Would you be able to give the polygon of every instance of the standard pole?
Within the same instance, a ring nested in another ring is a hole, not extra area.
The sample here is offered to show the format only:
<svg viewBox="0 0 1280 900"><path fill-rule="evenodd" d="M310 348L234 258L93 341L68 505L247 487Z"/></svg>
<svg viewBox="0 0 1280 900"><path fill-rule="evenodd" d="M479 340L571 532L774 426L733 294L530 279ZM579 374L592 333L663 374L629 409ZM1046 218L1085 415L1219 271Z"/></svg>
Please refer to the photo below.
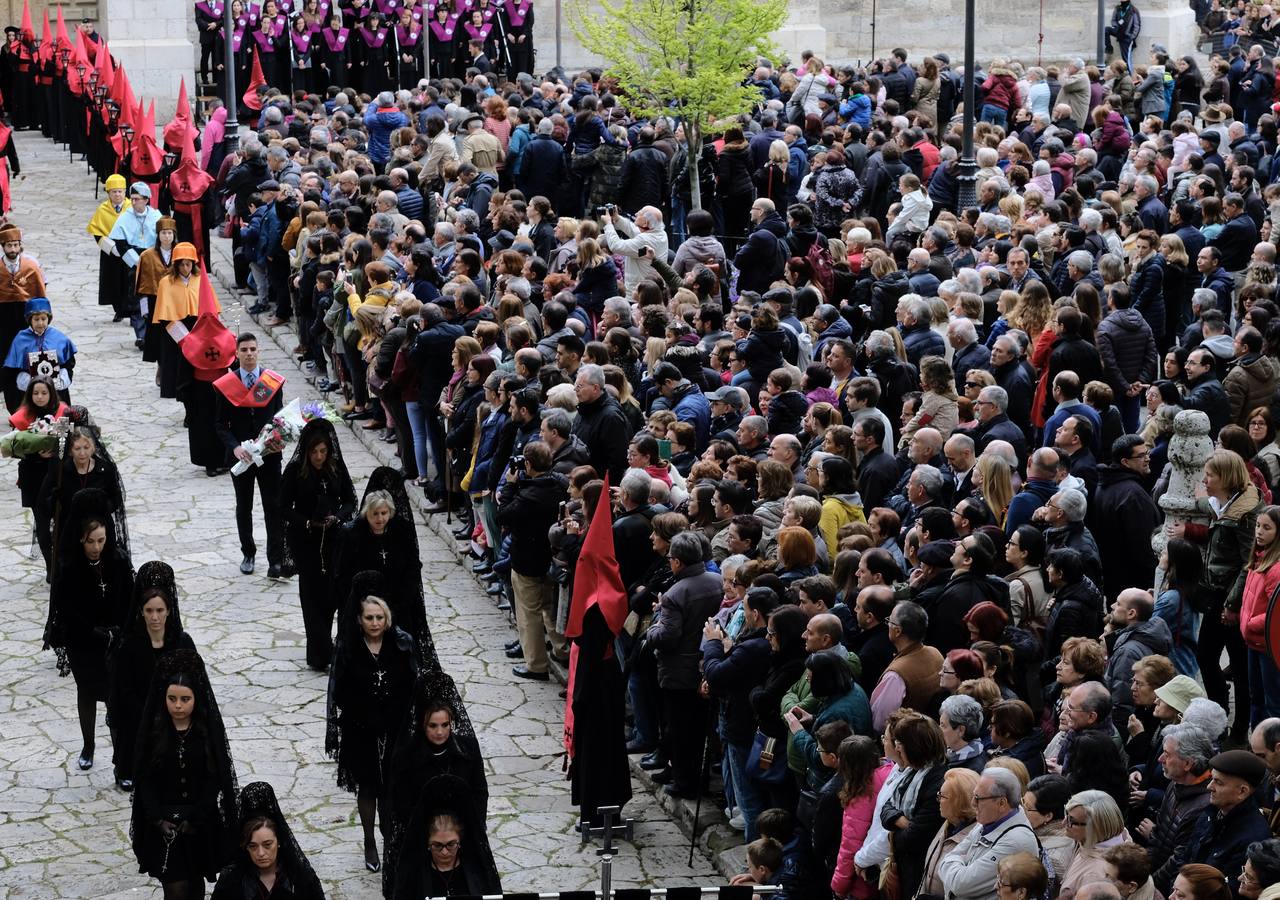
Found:
<svg viewBox="0 0 1280 900"><path fill-rule="evenodd" d="M1098 0L1096 35L1096 63L1100 70L1103 68L1105 63L1105 27L1106 19L1105 0Z"/></svg>
<svg viewBox="0 0 1280 900"><path fill-rule="evenodd" d="M229 156L236 151L238 144L238 131L235 68L235 55L233 42L235 21L232 12L232 3L228 1L224 5L224 83L226 87L226 95L224 100L227 110L226 131L224 140L226 152Z"/></svg>
<svg viewBox="0 0 1280 900"><path fill-rule="evenodd" d="M974 155L974 135L976 92L975 77L975 0L966 0L965 11L965 29L963 107L963 140L958 179L958 205L962 210L976 204L976 161Z"/></svg>
<svg viewBox="0 0 1280 900"><path fill-rule="evenodd" d="M874 62L876 58L876 34L877 0L872 0L871 10L870 31L871 42L869 62Z"/></svg>
<svg viewBox="0 0 1280 900"><path fill-rule="evenodd" d="M556 68L562 67L562 0L556 0L555 7L555 18L556 22L555 26Z"/></svg>

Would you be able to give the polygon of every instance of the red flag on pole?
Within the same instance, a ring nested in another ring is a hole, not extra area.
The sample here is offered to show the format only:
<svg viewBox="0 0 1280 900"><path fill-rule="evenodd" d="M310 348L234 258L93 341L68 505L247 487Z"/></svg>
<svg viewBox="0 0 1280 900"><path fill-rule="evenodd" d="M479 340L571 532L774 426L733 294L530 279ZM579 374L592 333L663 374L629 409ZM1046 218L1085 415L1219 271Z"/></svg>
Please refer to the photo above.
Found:
<svg viewBox="0 0 1280 900"><path fill-rule="evenodd" d="M617 636L629 611L627 594L622 582L615 551L610 503L609 483L607 476L576 564L572 598L565 630L565 637L573 638L582 635L584 618L589 608L598 607L610 631ZM566 694L564 740L569 757L573 757L573 711L575 676L578 660L579 647L575 642L570 648L569 679Z"/></svg>
<svg viewBox="0 0 1280 900"><path fill-rule="evenodd" d="M253 60L248 87L241 98L245 106L254 111L261 111L263 104L257 93L258 87L266 84L256 46L253 50Z"/></svg>

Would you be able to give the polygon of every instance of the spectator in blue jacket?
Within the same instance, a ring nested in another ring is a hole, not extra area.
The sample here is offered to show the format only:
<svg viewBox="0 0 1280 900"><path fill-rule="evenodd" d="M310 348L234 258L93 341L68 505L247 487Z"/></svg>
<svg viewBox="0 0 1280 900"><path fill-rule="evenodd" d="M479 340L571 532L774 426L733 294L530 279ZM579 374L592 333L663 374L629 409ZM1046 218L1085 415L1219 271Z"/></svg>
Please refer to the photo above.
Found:
<svg viewBox="0 0 1280 900"><path fill-rule="evenodd" d="M376 167L381 170L391 157L390 136L396 129L409 126L411 120L396 106L394 95L389 91L383 91L376 97L376 103L367 108L363 120L369 136L368 145L368 155Z"/></svg>
<svg viewBox="0 0 1280 900"><path fill-rule="evenodd" d="M664 361L654 367L653 378L655 386L668 403L678 421L688 422L695 427L696 452L701 453L708 443L710 435L711 409L701 387L692 383L683 377L678 367L673 363Z"/></svg>

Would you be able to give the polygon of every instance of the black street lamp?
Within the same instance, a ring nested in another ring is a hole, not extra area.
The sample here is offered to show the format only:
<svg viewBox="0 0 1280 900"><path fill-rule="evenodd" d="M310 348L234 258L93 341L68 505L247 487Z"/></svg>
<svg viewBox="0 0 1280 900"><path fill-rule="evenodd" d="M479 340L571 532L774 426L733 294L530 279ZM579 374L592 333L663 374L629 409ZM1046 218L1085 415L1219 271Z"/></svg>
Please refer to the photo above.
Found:
<svg viewBox="0 0 1280 900"><path fill-rule="evenodd" d="M974 148L975 107L976 97L975 72L975 0L965 0L965 15L964 79L963 90L963 139L958 178L958 206L962 210L977 204L976 188L977 170Z"/></svg>
<svg viewBox="0 0 1280 900"><path fill-rule="evenodd" d="M224 5L224 19L223 24L225 56L224 61L224 84L226 89L225 104L227 111L224 142L226 155L235 154L238 144L238 132L235 66L234 34L235 22L232 11L232 3L228 1Z"/></svg>

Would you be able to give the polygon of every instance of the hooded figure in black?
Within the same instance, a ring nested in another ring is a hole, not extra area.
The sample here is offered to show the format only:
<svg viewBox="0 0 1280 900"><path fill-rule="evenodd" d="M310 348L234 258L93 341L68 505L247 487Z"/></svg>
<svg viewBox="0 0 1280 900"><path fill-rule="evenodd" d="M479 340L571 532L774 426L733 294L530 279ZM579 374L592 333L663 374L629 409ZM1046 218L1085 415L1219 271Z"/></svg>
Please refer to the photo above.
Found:
<svg viewBox="0 0 1280 900"><path fill-rule="evenodd" d="M176 650L164 655L157 665L143 714L134 766L135 785L129 835L140 871L160 880L166 900L184 900L203 897L203 880L213 880L232 857L237 816L237 780L223 721L200 655L191 650Z"/></svg>
<svg viewBox="0 0 1280 900"><path fill-rule="evenodd" d="M157 663L164 654L177 649L196 651L193 639L182 629L174 572L167 563L152 560L141 565L135 578L132 606L108 661L111 679L108 701L114 749L113 760L117 787L127 791L132 789L134 759L139 728L147 695Z"/></svg>
<svg viewBox="0 0 1280 900"><path fill-rule="evenodd" d="M37 536L50 577L56 569L56 553L61 547L59 535L71 509L71 500L78 491L96 487L104 493L110 506L109 513L115 523L115 542L127 552L129 546L127 524L124 508L125 494L118 470L101 438L100 431L84 407L73 406L68 417L75 426L64 442L61 461L50 467L37 499L34 516Z"/></svg>
<svg viewBox="0 0 1280 900"><path fill-rule="evenodd" d="M463 702L451 677L439 670L421 673L416 686L414 706L397 738L388 776L389 800L389 830L383 875L383 892L389 897L395 884L395 870L399 859L400 845L424 786L438 776L451 775L462 779L469 788L478 822L484 823L487 817L488 788L481 751Z"/></svg>
<svg viewBox="0 0 1280 900"><path fill-rule="evenodd" d="M76 684L77 704L83 744L77 764L81 771L92 768L95 748L96 704L108 700L107 651L124 623L132 595L133 571L127 552L118 546L108 498L98 489L86 489L75 496L60 538L60 554L52 585L46 639L57 655L60 676L72 672Z"/></svg>
<svg viewBox="0 0 1280 900"><path fill-rule="evenodd" d="M325 895L320 882L280 810L273 788L267 782L252 782L241 791L239 801L239 828L234 837L239 848L232 862L221 871L212 896L213 900L261 900L265 897L271 900L324 900Z"/></svg>
<svg viewBox="0 0 1280 900"><path fill-rule="evenodd" d="M441 775L427 783L420 796L404 836L402 861L397 870L391 900L418 900L423 897L474 896L503 893L483 822L477 818L475 802L465 782L453 775Z"/></svg>
<svg viewBox="0 0 1280 900"><path fill-rule="evenodd" d="M414 518L402 475L391 467L379 467L371 475L365 489L358 517L345 527L334 583L335 598L344 599L350 595L352 579L357 572L375 570L384 576L389 586L386 593L380 594L390 606L395 624L416 639L421 670L440 668L426 618L421 577L421 566Z"/></svg>
<svg viewBox="0 0 1280 900"><path fill-rule="evenodd" d="M383 834L388 833L386 775L396 733L412 708L413 686L418 673L418 654L412 637L398 626L386 598L390 582L377 571L361 571L351 581L349 597L338 619L338 632L329 679L327 705L326 753L337 762L337 785L357 794L357 807L364 835L366 869L376 872L381 868L374 835L375 809L381 804Z"/></svg>
<svg viewBox="0 0 1280 900"><path fill-rule="evenodd" d="M306 663L319 672L327 669L332 651L332 632L337 606L333 580L336 570L343 525L354 516L356 502L353 484L345 464L334 426L326 419L314 419L304 427L293 456L283 474L281 484L281 513L286 525L285 538L286 561L296 567L306 638Z"/></svg>

